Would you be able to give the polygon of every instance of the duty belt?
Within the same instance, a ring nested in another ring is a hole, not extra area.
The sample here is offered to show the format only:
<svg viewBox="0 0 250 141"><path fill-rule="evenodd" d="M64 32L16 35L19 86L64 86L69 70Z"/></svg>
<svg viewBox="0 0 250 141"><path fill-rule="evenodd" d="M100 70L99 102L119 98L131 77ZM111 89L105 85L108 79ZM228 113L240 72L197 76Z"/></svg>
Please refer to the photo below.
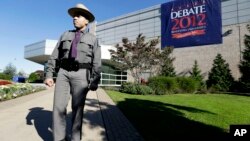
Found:
<svg viewBox="0 0 250 141"><path fill-rule="evenodd" d="M60 63L60 68L62 68L68 71L76 71L80 69L91 69L91 65L88 63L80 63L77 61L73 61L65 59L66 60L61 60Z"/></svg>

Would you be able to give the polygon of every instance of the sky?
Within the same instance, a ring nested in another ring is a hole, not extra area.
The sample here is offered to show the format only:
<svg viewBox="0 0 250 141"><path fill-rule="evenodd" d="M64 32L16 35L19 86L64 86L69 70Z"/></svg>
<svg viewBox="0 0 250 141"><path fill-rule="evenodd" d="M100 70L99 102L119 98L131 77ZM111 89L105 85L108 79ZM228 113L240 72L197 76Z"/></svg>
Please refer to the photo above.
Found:
<svg viewBox="0 0 250 141"><path fill-rule="evenodd" d="M97 23L106 20L129 13L156 5L168 2L170 0L0 0L0 20L1 18L0 27L0 72L2 72L7 65L11 63L17 68L17 72L24 71L27 75L37 70L43 70L43 66L34 62L24 59L24 46L41 41L47 39L58 40L60 35L67 30L74 29L72 22L72 18L68 15L67 10L72 7L73 7L78 3L83 3L95 16Z"/></svg>

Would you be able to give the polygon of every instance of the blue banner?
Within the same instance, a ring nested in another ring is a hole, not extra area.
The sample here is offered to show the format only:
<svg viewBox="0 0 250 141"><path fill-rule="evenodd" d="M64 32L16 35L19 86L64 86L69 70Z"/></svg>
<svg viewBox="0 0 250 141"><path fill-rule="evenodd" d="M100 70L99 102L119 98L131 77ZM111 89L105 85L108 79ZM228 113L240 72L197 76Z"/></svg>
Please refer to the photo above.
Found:
<svg viewBox="0 0 250 141"><path fill-rule="evenodd" d="M176 0L161 5L161 47L163 48L168 46L172 46L176 48L181 47L188 47L202 45L217 44L222 43L222 31L221 8L221 0Z"/></svg>

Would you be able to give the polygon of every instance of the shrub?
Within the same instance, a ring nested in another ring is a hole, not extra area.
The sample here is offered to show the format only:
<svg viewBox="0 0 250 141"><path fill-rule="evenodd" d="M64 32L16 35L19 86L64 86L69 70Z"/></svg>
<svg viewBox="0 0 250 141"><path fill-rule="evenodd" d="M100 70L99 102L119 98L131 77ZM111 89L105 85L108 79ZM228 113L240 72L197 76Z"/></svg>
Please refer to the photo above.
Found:
<svg viewBox="0 0 250 141"><path fill-rule="evenodd" d="M205 83L201 83L203 84L200 84L198 89L197 94L205 94L209 93L209 92Z"/></svg>
<svg viewBox="0 0 250 141"><path fill-rule="evenodd" d="M159 95L167 94L171 94L175 93L178 87L178 85L175 78L173 77L168 77L160 76L156 76L158 77L153 77L149 78L149 84L148 84L152 89L154 93L154 94Z"/></svg>
<svg viewBox="0 0 250 141"><path fill-rule="evenodd" d="M127 83L123 83L121 87L120 91L124 93L134 94L138 94L142 95L151 94L153 93L153 91L150 87L145 85L136 84L129 82L125 82Z"/></svg>
<svg viewBox="0 0 250 141"><path fill-rule="evenodd" d="M11 80L11 75L3 74L5 73L0 73L0 79L7 80Z"/></svg>
<svg viewBox="0 0 250 141"><path fill-rule="evenodd" d="M153 91L150 87L145 85L141 85L137 84L136 86L137 94L145 95L150 94L154 93L153 92Z"/></svg>
<svg viewBox="0 0 250 141"><path fill-rule="evenodd" d="M36 73L34 72L30 74L28 80L28 81L32 83L33 82L35 82L40 79L40 76Z"/></svg>
<svg viewBox="0 0 250 141"><path fill-rule="evenodd" d="M124 82L126 83L122 83L122 85L120 91L124 93L134 94L138 94L137 93L136 85L130 82Z"/></svg>
<svg viewBox="0 0 250 141"><path fill-rule="evenodd" d="M186 77L178 77L176 78L178 85L178 93L193 93L197 92L197 91L199 87L199 82L193 79L194 78Z"/></svg>

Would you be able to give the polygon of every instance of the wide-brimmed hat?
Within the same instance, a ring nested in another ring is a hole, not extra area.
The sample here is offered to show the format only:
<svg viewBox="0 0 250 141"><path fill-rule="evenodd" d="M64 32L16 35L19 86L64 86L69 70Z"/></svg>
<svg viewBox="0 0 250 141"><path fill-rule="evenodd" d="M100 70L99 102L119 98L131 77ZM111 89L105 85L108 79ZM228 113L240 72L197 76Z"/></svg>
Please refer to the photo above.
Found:
<svg viewBox="0 0 250 141"><path fill-rule="evenodd" d="M76 4L76 6L69 9L68 10L69 15L72 17L74 17L76 13L78 14L82 14L83 16L89 20L89 22L91 22L95 20L95 18L93 14L89 11L87 7L80 3L78 4Z"/></svg>

